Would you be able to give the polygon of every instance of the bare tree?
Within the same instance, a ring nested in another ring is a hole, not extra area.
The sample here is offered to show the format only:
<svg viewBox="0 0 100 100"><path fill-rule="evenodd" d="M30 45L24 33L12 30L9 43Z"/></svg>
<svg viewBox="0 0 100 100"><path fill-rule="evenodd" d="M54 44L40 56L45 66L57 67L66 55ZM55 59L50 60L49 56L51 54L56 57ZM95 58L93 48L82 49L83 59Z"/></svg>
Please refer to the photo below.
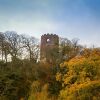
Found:
<svg viewBox="0 0 100 100"><path fill-rule="evenodd" d="M79 39L75 38L71 40L73 41L66 39L68 38L60 38L60 56L62 60L68 60L76 56L80 51L82 47L82 46L78 44Z"/></svg>
<svg viewBox="0 0 100 100"><path fill-rule="evenodd" d="M36 61L38 59L39 51L39 46L37 41L39 41L37 39L31 36L21 35L22 39L23 47L26 48L27 52L28 51L30 61Z"/></svg>
<svg viewBox="0 0 100 100"><path fill-rule="evenodd" d="M3 62L3 60L4 52L3 54L4 42L5 38L2 32L0 32L0 46L1 50L2 60Z"/></svg>
<svg viewBox="0 0 100 100"><path fill-rule="evenodd" d="M17 58L20 53L20 49L21 47L20 42L21 44L19 36L16 32L12 31L8 31L4 33L4 34L6 41L6 47L9 48L8 50L9 54L12 56L12 60L14 58Z"/></svg>

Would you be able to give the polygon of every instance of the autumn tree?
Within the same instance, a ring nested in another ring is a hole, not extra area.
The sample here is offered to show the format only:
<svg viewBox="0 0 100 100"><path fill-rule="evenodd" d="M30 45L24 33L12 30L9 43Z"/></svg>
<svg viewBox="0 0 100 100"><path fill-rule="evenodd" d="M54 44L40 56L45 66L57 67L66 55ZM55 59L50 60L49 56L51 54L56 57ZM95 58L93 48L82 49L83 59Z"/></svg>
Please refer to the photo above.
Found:
<svg viewBox="0 0 100 100"><path fill-rule="evenodd" d="M99 100L100 98L100 49L91 49L89 52L89 49L85 49L84 54L79 56L75 57L68 61L66 61L60 65L61 69L65 68L66 69L66 73L58 72L56 76L57 81L61 82L62 84L63 89L60 92L59 100L67 100L65 99L72 100Z"/></svg>

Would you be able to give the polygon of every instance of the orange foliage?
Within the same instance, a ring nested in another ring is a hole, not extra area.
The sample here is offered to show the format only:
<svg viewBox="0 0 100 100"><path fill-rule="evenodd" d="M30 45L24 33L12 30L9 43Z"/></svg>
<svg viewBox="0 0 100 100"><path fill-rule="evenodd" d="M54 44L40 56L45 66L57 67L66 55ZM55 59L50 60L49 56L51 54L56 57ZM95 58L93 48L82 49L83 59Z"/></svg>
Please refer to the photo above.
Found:
<svg viewBox="0 0 100 100"><path fill-rule="evenodd" d="M90 98L94 100L96 100L92 98L95 98L99 100L100 98L99 99L100 94L100 90L99 90L100 88L100 50L98 49L85 49L84 52L84 54L73 58L69 61L67 62L66 60L64 63L60 64L60 68L66 67L67 71L68 69L67 73L63 74L59 72L58 74L57 72L56 78L58 82L59 80L63 83L62 84L65 88L61 90L60 95L60 100L86 100L87 97L90 100ZM74 97L78 96L77 97L77 98ZM92 92L93 89L93 94ZM97 89L98 87L99 89Z"/></svg>

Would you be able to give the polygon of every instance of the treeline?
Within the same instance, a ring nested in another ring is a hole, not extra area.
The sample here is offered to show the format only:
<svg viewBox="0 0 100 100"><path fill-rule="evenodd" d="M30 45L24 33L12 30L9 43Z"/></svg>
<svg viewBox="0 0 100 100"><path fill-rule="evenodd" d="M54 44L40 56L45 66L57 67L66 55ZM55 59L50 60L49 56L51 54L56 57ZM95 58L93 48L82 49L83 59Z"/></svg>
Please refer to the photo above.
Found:
<svg viewBox="0 0 100 100"><path fill-rule="evenodd" d="M0 33L0 50L1 60L6 62L11 59L12 60L16 59L17 58L21 59L22 58L27 58L27 57L31 60L37 61L35 60L38 58L39 48L38 39L35 38L35 37L22 34L20 35L16 33L18 32L10 31L6 31L8 32Z"/></svg>
<svg viewBox="0 0 100 100"><path fill-rule="evenodd" d="M40 45L38 39L35 38L31 36L21 35L20 35L15 32L9 31L4 33L0 33L0 53L1 57L0 66L0 100L99 100L100 98L100 48L85 48L81 45L78 44L78 39L69 40L66 38L59 38L59 52L55 53L54 50L50 51L49 50L49 55L52 55L53 62L51 63L47 62L43 63L39 61L38 62L40 55Z"/></svg>
<svg viewBox="0 0 100 100"><path fill-rule="evenodd" d="M20 59L27 59L37 62L35 61L39 60L40 54L39 56L40 52L40 45L39 40L32 36L27 35L23 34L17 34L17 32L11 31L7 31L3 33L1 31L0 34L0 50L1 60L7 62L7 61L11 61L11 60L19 58ZM59 55L59 58L62 59L66 59L66 58L68 59L73 57L81 50L82 46L78 44L78 39L75 39L69 40L66 38L59 38L59 53L55 54L52 55L55 56ZM51 53L53 52L51 51L50 51Z"/></svg>

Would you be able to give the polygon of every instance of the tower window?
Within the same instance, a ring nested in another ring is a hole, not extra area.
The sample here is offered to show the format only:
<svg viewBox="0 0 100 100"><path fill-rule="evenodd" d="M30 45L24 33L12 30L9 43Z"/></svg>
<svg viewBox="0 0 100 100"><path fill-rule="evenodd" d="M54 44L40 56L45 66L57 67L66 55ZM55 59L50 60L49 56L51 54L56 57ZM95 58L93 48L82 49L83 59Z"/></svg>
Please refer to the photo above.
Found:
<svg viewBox="0 0 100 100"><path fill-rule="evenodd" d="M50 40L49 38L45 41L47 41L47 43L51 41Z"/></svg>

